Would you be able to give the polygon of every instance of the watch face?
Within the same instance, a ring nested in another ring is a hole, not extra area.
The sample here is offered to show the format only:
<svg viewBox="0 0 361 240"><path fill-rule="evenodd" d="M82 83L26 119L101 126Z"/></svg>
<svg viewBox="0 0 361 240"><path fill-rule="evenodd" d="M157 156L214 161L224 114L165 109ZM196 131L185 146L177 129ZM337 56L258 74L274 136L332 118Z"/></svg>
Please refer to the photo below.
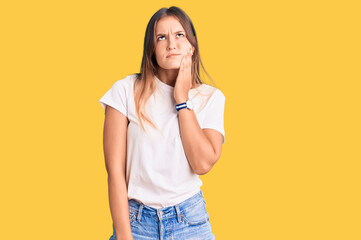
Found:
<svg viewBox="0 0 361 240"><path fill-rule="evenodd" d="M191 100L187 100L186 104L188 109L193 110L193 106L194 108L192 101Z"/></svg>

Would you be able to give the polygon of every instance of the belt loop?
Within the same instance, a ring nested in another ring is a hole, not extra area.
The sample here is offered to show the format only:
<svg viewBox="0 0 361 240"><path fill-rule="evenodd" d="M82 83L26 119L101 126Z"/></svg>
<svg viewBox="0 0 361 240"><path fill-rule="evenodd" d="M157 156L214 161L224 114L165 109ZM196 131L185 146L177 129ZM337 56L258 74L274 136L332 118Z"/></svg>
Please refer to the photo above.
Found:
<svg viewBox="0 0 361 240"><path fill-rule="evenodd" d="M180 210L178 205L175 205L175 208L177 213L177 217L179 224L181 221L181 217Z"/></svg>
<svg viewBox="0 0 361 240"><path fill-rule="evenodd" d="M140 221L142 213L143 205L144 204L141 204L138 210L137 219L138 223Z"/></svg>
<svg viewBox="0 0 361 240"><path fill-rule="evenodd" d="M161 209L164 209L162 208L160 209L156 209L159 221L159 232L160 240L163 240L163 228L162 219L163 213Z"/></svg>

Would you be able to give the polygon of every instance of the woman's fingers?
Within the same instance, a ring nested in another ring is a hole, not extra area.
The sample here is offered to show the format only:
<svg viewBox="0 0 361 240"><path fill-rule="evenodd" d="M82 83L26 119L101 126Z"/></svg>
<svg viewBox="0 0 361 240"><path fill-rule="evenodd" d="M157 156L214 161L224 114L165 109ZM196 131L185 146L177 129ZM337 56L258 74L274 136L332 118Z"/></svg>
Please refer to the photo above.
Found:
<svg viewBox="0 0 361 240"><path fill-rule="evenodd" d="M192 59L193 51L194 47L190 47L192 48L189 48L183 56L181 61L180 68L182 70L190 70L191 68L192 63Z"/></svg>
<svg viewBox="0 0 361 240"><path fill-rule="evenodd" d="M188 71L190 69L192 60L192 48L189 48L186 53L185 56L185 67Z"/></svg>
<svg viewBox="0 0 361 240"><path fill-rule="evenodd" d="M182 58L180 66L180 70L183 70L185 65L185 62L186 56L185 54Z"/></svg>

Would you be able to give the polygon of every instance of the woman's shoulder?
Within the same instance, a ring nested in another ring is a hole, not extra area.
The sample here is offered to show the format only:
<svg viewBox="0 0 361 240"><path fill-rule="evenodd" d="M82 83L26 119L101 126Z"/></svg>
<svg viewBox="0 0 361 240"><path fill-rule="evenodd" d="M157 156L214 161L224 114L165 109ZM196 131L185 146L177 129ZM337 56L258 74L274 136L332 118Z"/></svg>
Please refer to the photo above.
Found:
<svg viewBox="0 0 361 240"><path fill-rule="evenodd" d="M204 83L202 84L196 88L195 88L200 95L210 97L215 97L217 96L224 97L224 95L222 91L218 88L214 86Z"/></svg>
<svg viewBox="0 0 361 240"><path fill-rule="evenodd" d="M129 74L124 77L120 79L115 81L114 83L115 87L128 88L132 87L137 76L137 74Z"/></svg>

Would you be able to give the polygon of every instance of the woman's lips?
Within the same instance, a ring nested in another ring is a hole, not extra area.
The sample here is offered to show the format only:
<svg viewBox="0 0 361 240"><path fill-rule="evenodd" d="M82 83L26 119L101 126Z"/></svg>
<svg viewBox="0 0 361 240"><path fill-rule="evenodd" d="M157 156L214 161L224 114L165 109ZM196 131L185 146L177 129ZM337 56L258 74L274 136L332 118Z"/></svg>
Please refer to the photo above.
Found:
<svg viewBox="0 0 361 240"><path fill-rule="evenodd" d="M172 54L167 57L167 58L177 56L181 55L179 54Z"/></svg>

